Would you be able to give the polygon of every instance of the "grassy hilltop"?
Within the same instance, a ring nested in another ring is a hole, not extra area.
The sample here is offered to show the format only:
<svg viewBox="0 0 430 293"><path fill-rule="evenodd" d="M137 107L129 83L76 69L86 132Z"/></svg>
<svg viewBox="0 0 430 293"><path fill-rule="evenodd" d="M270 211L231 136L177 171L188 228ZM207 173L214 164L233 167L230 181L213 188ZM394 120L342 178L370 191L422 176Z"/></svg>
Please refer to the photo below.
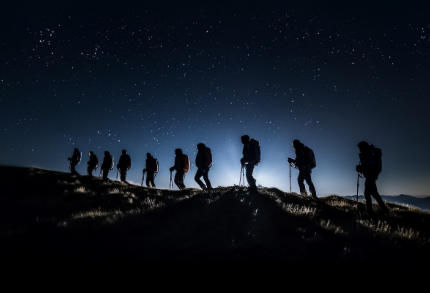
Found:
<svg viewBox="0 0 430 293"><path fill-rule="evenodd" d="M374 205L375 214L369 215L364 212L364 203L333 195L321 198L317 201L294 193L286 193L275 188L260 187L258 192L251 192L245 187L232 186L215 188L212 192L191 188L183 190L153 189L114 181L106 183L97 177L75 176L68 173L29 168L0 166L1 191L0 196L0 261L83 261L154 262L364 262L372 261L389 262L425 262L430 260L430 213L410 206L387 203L391 210L389 214L383 215L378 213L378 205Z"/></svg>

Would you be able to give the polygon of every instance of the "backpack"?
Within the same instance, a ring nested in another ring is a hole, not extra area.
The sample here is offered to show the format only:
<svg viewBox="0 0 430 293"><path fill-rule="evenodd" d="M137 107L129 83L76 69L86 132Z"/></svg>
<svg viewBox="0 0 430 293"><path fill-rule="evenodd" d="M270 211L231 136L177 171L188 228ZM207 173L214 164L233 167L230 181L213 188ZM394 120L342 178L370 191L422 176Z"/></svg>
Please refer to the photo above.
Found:
<svg viewBox="0 0 430 293"><path fill-rule="evenodd" d="M305 145L304 151L305 149L306 160L308 165L310 169L312 169L316 167L316 161L315 156L313 150L306 146Z"/></svg>
<svg viewBox="0 0 430 293"><path fill-rule="evenodd" d="M259 165L257 164L260 163L261 155L261 151L259 141L252 138L251 140L250 138L250 143L253 148L254 162L255 165Z"/></svg>
<svg viewBox="0 0 430 293"><path fill-rule="evenodd" d="M114 158L111 154L110 158L111 160L111 165L109 169L109 170L113 170L114 168Z"/></svg>
<svg viewBox="0 0 430 293"><path fill-rule="evenodd" d="M92 155L95 157L94 162L95 164L94 169L95 171L98 167L98 163L99 163L98 157L94 154Z"/></svg>
<svg viewBox="0 0 430 293"><path fill-rule="evenodd" d="M82 152L80 152L80 156L79 154L76 159L77 159L76 166L80 164L82 156Z"/></svg>
<svg viewBox="0 0 430 293"><path fill-rule="evenodd" d="M126 154L126 163L127 169L128 171L131 167L131 158L129 154Z"/></svg>
<svg viewBox="0 0 430 293"><path fill-rule="evenodd" d="M183 169L184 173L188 173L190 169L190 163L189 156L185 154L182 154L183 158Z"/></svg>
<svg viewBox="0 0 430 293"><path fill-rule="evenodd" d="M210 168L213 166L212 157L212 153L210 148L208 147L206 147L205 152L205 159L206 165L209 169Z"/></svg>
<svg viewBox="0 0 430 293"><path fill-rule="evenodd" d="M374 170L377 174L381 173L382 169L382 151L380 148L376 148L372 145L370 145L371 154L373 163L373 172Z"/></svg>
<svg viewBox="0 0 430 293"><path fill-rule="evenodd" d="M156 174L157 173L159 172L159 164L157 159L156 158L152 158L151 160L152 168Z"/></svg>

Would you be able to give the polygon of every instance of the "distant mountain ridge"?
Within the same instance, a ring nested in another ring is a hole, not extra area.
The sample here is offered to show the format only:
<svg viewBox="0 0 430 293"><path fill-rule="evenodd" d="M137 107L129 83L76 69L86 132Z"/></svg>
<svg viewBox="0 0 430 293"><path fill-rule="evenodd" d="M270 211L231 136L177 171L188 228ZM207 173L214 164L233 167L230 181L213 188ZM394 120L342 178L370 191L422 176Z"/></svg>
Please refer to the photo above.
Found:
<svg viewBox="0 0 430 293"><path fill-rule="evenodd" d="M408 195L402 194L401 194L397 196L393 196L381 195L382 199L388 202L407 205L409 206L413 206L419 208L423 210L430 210L430 196L424 197L416 197ZM349 199L355 200L357 196L355 195L348 195L346 196L342 196ZM364 196L363 195L359 195L359 200L364 200ZM375 201L373 198L371 200Z"/></svg>

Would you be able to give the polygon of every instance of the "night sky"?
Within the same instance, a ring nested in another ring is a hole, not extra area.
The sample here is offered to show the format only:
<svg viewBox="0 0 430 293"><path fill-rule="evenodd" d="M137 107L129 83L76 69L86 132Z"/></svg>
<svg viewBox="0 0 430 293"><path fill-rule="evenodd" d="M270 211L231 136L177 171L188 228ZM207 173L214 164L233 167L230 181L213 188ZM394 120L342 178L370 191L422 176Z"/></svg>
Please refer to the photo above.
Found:
<svg viewBox="0 0 430 293"><path fill-rule="evenodd" d="M117 163L123 148L131 155L132 165L127 181L140 185L147 151L159 159L160 171L155 180L158 188L168 188L175 148L181 148L194 163L197 143L203 142L212 149L214 165L209 174L213 187L239 184L242 145L239 137L245 133L261 142L262 158L254 173L258 185L290 191L287 157L295 157L291 142L297 138L315 151L317 165L312 174L318 196L336 195L352 195L356 193L358 154L357 143L363 140L383 149L383 170L377 183L380 193L386 195L430 195L430 117L430 3L409 1L268 1L9 1L0 6L1 37L0 44L0 164L40 168L68 172L68 159L76 146L84 155L76 171L85 175L89 151L94 151L101 163L104 150L110 151ZM196 168L193 164L185 180L186 187L199 187L194 180ZM297 170L292 169L292 192L298 192ZM365 184L363 179L360 183L360 195ZM116 170L108 175L115 180Z"/></svg>

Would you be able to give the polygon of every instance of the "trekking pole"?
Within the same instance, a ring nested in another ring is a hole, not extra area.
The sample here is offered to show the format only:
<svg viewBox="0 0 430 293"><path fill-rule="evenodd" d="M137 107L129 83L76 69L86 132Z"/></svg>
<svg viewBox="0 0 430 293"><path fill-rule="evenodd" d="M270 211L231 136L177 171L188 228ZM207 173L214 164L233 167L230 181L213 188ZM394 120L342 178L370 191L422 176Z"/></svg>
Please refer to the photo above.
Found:
<svg viewBox="0 0 430 293"><path fill-rule="evenodd" d="M241 167L240 175L239 186L241 186L242 175L243 171L243 164Z"/></svg>
<svg viewBox="0 0 430 293"><path fill-rule="evenodd" d="M290 194L292 192L291 189L291 162L289 165L289 176L290 190Z"/></svg>
<svg viewBox="0 0 430 293"><path fill-rule="evenodd" d="M170 171L170 176L169 189L172 189L173 188L172 175L172 171Z"/></svg>
<svg viewBox="0 0 430 293"><path fill-rule="evenodd" d="M118 167L117 167L116 180L118 177Z"/></svg>
<svg viewBox="0 0 430 293"><path fill-rule="evenodd" d="M144 179L145 171L143 171L142 177L141 186L143 186Z"/></svg>
<svg viewBox="0 0 430 293"><path fill-rule="evenodd" d="M359 185L359 181L360 175L359 177L359 172L357 172L357 193L356 200L358 204L358 199Z"/></svg>
<svg viewBox="0 0 430 293"><path fill-rule="evenodd" d="M101 177L102 169L100 169L99 178Z"/></svg>
<svg viewBox="0 0 430 293"><path fill-rule="evenodd" d="M358 200L359 186L359 179L361 176L360 177L360 173L361 172L357 171L357 191L356 200L358 204ZM359 165L361 165L361 161L360 160Z"/></svg>

